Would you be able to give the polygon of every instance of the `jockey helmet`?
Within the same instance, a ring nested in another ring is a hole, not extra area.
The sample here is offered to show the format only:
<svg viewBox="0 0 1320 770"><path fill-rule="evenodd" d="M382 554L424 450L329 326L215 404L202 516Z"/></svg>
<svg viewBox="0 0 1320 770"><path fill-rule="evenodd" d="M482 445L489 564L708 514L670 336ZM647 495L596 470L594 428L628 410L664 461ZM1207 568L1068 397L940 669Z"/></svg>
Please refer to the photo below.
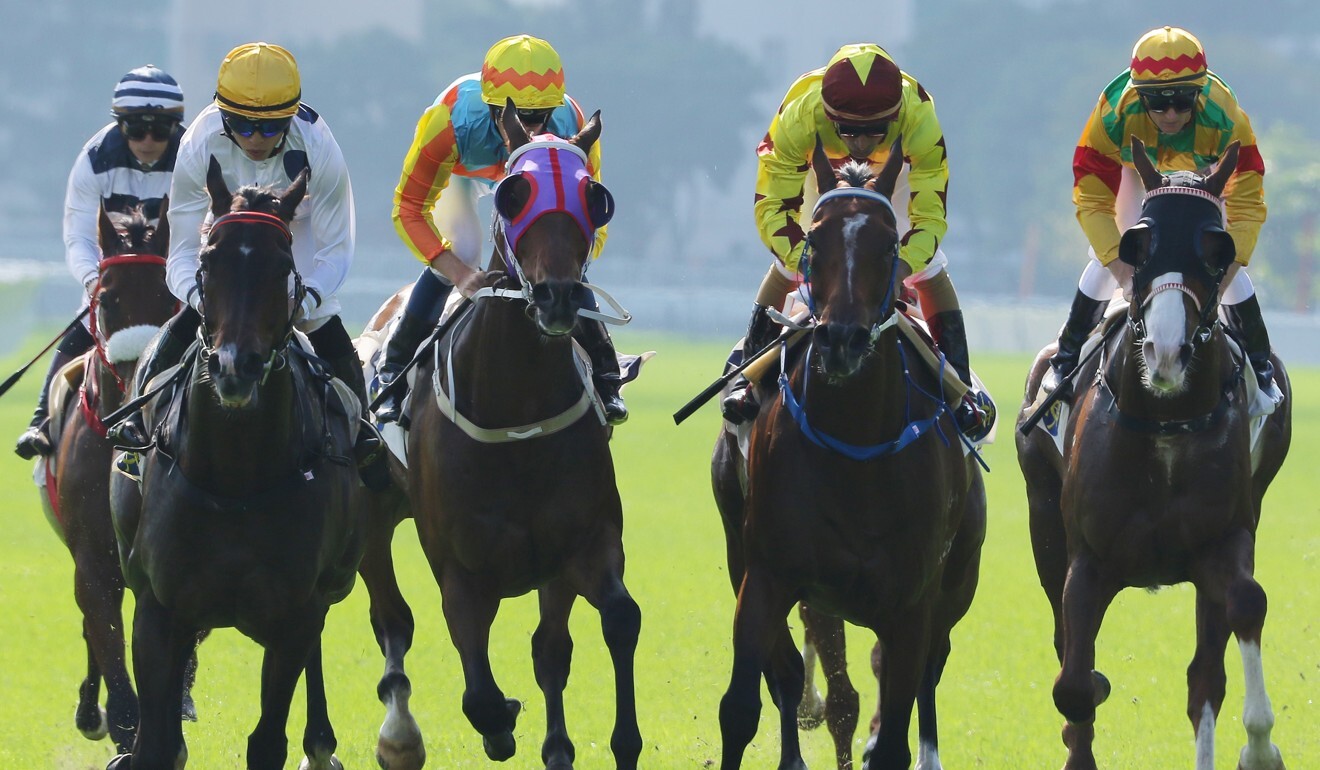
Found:
<svg viewBox="0 0 1320 770"><path fill-rule="evenodd" d="M301 98L300 78L296 62L292 54L280 46L261 42L239 45L229 52L220 65L214 102L223 111L251 118L262 119L286 118L296 114Z"/></svg>
<svg viewBox="0 0 1320 770"><path fill-rule="evenodd" d="M509 97L520 110L554 109L564 104L565 90L563 69L559 55L547 41L527 35L519 35L501 39L489 49L484 58L481 73L481 98L487 104L503 107Z"/></svg>
<svg viewBox="0 0 1320 770"><path fill-rule="evenodd" d="M149 64L129 71L116 84L112 101L112 115L119 117L130 115L160 115L181 121L184 112L183 94L176 80L164 71Z"/></svg>
<svg viewBox="0 0 1320 770"><path fill-rule="evenodd" d="M899 68L882 48L874 44L847 44L836 52L826 67L821 86L821 97L826 115L831 121L852 125L864 125L889 121L896 117L901 104L903 81Z"/></svg>
<svg viewBox="0 0 1320 770"><path fill-rule="evenodd" d="M1130 65L1130 75L1133 86L1145 90L1165 90L1181 87L1200 87L1205 85L1208 79L1205 52L1199 40L1189 32L1180 28L1165 26L1145 33L1135 44Z"/></svg>

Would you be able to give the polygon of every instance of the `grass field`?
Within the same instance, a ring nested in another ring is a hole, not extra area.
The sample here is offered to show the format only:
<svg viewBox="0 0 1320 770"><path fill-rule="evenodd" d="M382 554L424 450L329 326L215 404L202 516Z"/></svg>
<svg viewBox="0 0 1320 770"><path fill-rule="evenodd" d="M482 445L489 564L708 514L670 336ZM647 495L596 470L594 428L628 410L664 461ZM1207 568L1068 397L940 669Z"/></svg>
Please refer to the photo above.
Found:
<svg viewBox="0 0 1320 770"><path fill-rule="evenodd" d="M733 598L725 569L722 533L709 489L709 455L719 419L712 404L677 428L669 416L717 374L726 346L624 333L621 348L660 351L627 395L634 418L615 435L614 448L626 518L627 584L643 610L643 631L637 655L637 690L646 768L699 768L719 762L720 738L716 711L728 679ZM947 768L1058 768L1065 756L1050 692L1056 670L1047 605L1033 571L1023 485L1007 428L988 451L989 527L977 600L954 634L953 651L939 694L942 760ZM101 769L114 751L108 741L93 744L77 734L71 718L86 660L72 591L72 560L44 521L26 463L10 456L0 467L4 525L0 533L0 767ZM1267 497L1257 552L1257 576L1271 598L1264 642L1266 680L1277 718L1274 738L1290 768L1320 767L1320 500L1315 458L1320 451L1320 370L1294 370L1294 439L1291 456ZM1098 664L1115 688L1098 715L1096 750L1102 768L1191 767L1193 737L1185 713L1185 671L1194 645L1193 592L1184 586L1157 592L1125 591L1109 612L1098 643ZM402 588L419 622L409 661L414 709L427 741L429 768L492 767L460 709L462 683L457 656L447 638L436 587L408 523L397 532L395 550ZM184 726L193 768L238 768L256 716L260 648L232 630L221 630L203 646L195 696L201 721ZM329 702L344 765L352 770L376 767L373 751L383 711L374 694L383 665L368 623L366 594L361 585L329 615L324 641ZM577 648L565 706L581 769L613 767L608 745L613 709L613 682L595 611L580 601L572 623ZM520 749L505 767L537 768L545 713L529 659L536 602L527 596L505 604L491 637L494 672L506 693L526 702L516 733ZM1233 768L1241 744L1242 683L1236 645L1229 644L1228 691L1217 737L1217 767ZM1024 356L980 357L974 362L1011 425L1028 359ZM44 360L0 404L0 437L5 445L26 425ZM758 768L778 765L779 737L767 696L763 719L744 766ZM849 658L866 715L876 693L867 665L870 633L851 628ZM833 767L831 743L823 729L803 736L807 762L819 770ZM300 689L289 726L291 768L300 755L303 701ZM34 347L0 366L5 375L37 351Z"/></svg>

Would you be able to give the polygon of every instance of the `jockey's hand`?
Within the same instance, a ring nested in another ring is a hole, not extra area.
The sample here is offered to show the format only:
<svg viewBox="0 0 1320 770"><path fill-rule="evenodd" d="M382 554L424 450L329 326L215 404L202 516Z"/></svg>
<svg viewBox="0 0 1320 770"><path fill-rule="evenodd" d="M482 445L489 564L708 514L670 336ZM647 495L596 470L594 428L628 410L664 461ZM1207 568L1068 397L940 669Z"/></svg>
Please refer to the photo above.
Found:
<svg viewBox="0 0 1320 770"><path fill-rule="evenodd" d="M898 281L898 299L911 308L916 308L918 304L918 298L914 289L905 282Z"/></svg>
<svg viewBox="0 0 1320 770"><path fill-rule="evenodd" d="M89 298L94 298L97 287L99 283L99 277L96 275L91 276L84 285L85 291Z"/></svg>
<svg viewBox="0 0 1320 770"><path fill-rule="evenodd" d="M491 271L473 270L456 285L463 298L470 298L480 289L496 286L506 275L504 271Z"/></svg>

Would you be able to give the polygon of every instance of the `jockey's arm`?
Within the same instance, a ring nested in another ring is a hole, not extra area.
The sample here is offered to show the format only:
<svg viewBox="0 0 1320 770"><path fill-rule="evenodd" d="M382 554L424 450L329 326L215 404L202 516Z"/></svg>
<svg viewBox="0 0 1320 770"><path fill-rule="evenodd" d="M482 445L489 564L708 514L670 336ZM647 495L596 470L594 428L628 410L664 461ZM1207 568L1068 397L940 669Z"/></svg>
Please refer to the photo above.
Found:
<svg viewBox="0 0 1320 770"><path fill-rule="evenodd" d="M69 175L64 206L63 233L66 263L71 273L84 288L89 288L99 274L100 251L98 233L98 223L101 194L85 147L80 152Z"/></svg>
<svg viewBox="0 0 1320 770"><path fill-rule="evenodd" d="M322 301L338 292L346 279L353 261L355 244L355 208L350 178L340 147L328 133L316 137L317 145L310 148L311 176L308 183L308 205L312 205L311 215L311 230L316 249L310 267L303 276L304 285L315 292Z"/></svg>

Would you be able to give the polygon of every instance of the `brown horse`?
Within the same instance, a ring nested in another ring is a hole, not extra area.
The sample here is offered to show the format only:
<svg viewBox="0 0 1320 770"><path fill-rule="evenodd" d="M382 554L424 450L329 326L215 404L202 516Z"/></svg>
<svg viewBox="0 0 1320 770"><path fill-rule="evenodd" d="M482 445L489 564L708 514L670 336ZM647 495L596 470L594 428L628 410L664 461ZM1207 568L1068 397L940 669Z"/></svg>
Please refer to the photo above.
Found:
<svg viewBox="0 0 1320 770"><path fill-rule="evenodd" d="M138 721L138 702L125 664L122 606L124 588L111 521L108 488L113 450L101 419L122 405L139 356L152 336L173 313L176 303L166 286L164 266L169 237L165 215L153 227L139 207L127 213L100 211L98 234L103 257L91 299L90 326L95 345L81 360L81 385L73 390L60 415L63 419L54 432L59 438L56 453L44 461L47 481L45 492L57 531L74 560L74 597L83 615L83 636L88 650L87 674L80 687L74 723L85 736L96 741L108 734L120 752L131 746ZM107 689L104 709L98 704L101 680Z"/></svg>
<svg viewBox="0 0 1320 770"><path fill-rule="evenodd" d="M351 591L362 549L366 511L352 450L358 405L335 396L328 365L305 352L295 339L291 309L302 299L287 225L306 192L306 170L286 190L246 187L231 195L214 158L206 179L215 219L200 258L201 341L179 370L174 391L164 390L153 406L164 415L151 448L142 453L140 482L117 473L111 483L113 513L125 580L136 596L133 636L134 673L140 690L141 716L133 753L112 759L113 770L164 770L181 766L187 755L177 708L193 638L202 629L234 627L264 647L260 718L247 743L248 768L282 768L287 755L286 722L296 684L306 670L307 716L303 768L339 768L322 682L320 636L328 608ZM296 295L290 306L290 280Z"/></svg>
<svg viewBox="0 0 1320 770"><path fill-rule="evenodd" d="M1066 720L1067 770L1095 769L1092 746L1096 708L1109 694L1108 680L1094 670L1096 637L1107 607L1121 589L1193 582L1197 597L1197 646L1188 671L1187 713L1196 736L1196 768L1213 768L1214 727L1225 695L1224 653L1230 633L1237 636L1246 680L1243 722L1248 738L1238 766L1243 770L1280 770L1284 765L1270 738L1273 716L1265 690L1260 647L1267 596L1253 578L1255 534L1266 489L1284 461L1291 434L1288 378L1280 360L1274 360L1277 383L1285 399L1262 424L1255 449L1247 389L1255 384L1249 364L1233 356L1217 312L1220 284L1235 255L1219 196L1237 165L1237 144L1229 146L1214 174L1161 176L1152 165L1140 140L1133 139L1132 157L1147 191L1140 222L1123 235L1119 258L1135 268L1125 325L1077 377L1078 390L1069 415L1058 421L1064 430L1061 450L1043 427L1017 434L1019 460L1027 482L1032 540L1038 572L1054 614L1054 642L1062 667L1053 687L1054 702ZM1052 347L1040 352L1030 373L1019 426L1030 416Z"/></svg>
<svg viewBox="0 0 1320 770"><path fill-rule="evenodd" d="M592 385L578 364L570 337L585 295L581 284L594 229L604 224L610 206L606 189L583 177L586 154L600 134L599 112L569 141L529 138L510 103L502 113L510 151L510 172L494 194L499 236L493 263L506 267L498 286L479 291L466 315L425 355L418 369L408 442L407 498L400 511L414 516L421 544L441 589L444 615L464 673L463 712L483 739L486 755L499 762L513 756L519 701L506 698L494 679L487 650L490 628L502 600L538 590L541 620L531 639L535 676L546 700L547 731L540 754L547 768L572 768L575 752L564 722L563 692L568 680L572 647L567 620L578 595L600 611L603 635L615 668L615 725L610 744L619 768L636 768L642 744L635 711L633 661L642 615L623 584L622 512L609 445L610 430L590 404ZM371 594L371 620L387 664L377 692L389 710L378 743L378 761L389 770L420 767L424 759L420 732L406 707L411 688L402 664L414 631L411 612L397 589L389 552L395 515L377 517L360 572ZM585 204L577 211L563 202L565 187Z"/></svg>
<svg viewBox="0 0 1320 770"><path fill-rule="evenodd" d="M963 452L937 376L920 366L907 366L918 354L894 326L899 241L890 197L903 157L896 151L877 177L866 164L845 165L839 177L818 145L812 162L821 196L813 215L802 271L815 324L810 348L779 377L782 397L763 409L750 430L745 475L736 436L723 430L715 446L712 469L716 498L726 530L730 575L737 591L731 680L720 707L724 770L738 768L761 714L757 688L763 672L780 714L781 770L803 768L795 714L803 689L803 667L785 618L798 601L874 631L885 649L880 665L882 715L868 767L908 768L912 757L907 738L914 701L919 705L920 768L939 768L934 694L950 650L949 631L968 609L975 589L985 525L985 495L979 469ZM857 709L854 695L850 718L855 731ZM850 759L850 740L839 751Z"/></svg>

